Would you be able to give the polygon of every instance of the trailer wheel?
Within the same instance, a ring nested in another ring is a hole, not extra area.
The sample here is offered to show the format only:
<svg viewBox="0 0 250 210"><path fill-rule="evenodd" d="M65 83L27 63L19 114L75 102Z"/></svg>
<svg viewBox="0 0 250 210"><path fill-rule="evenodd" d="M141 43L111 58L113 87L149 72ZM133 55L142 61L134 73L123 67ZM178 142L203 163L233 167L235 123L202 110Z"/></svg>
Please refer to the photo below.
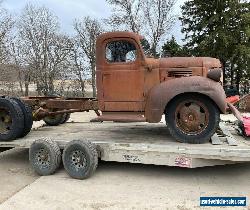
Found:
<svg viewBox="0 0 250 210"><path fill-rule="evenodd" d="M57 126L61 124L61 123L65 118L64 119L64 114L56 114L58 115L49 116L45 116L47 117L43 118L43 120L47 125L52 126Z"/></svg>
<svg viewBox="0 0 250 210"><path fill-rule="evenodd" d="M63 155L63 164L66 171L72 178L81 179L85 179L91 176L95 171L97 167L98 163L98 154L95 145L90 142L86 141L76 140L68 143L64 150Z"/></svg>
<svg viewBox="0 0 250 210"><path fill-rule="evenodd" d="M56 142L55 142L50 139L45 138L43 139L37 140L31 144L29 151L29 160L32 167L36 172L38 174L42 176L45 176L53 174L59 168L61 161L61 152L59 147Z"/></svg>
<svg viewBox="0 0 250 210"><path fill-rule="evenodd" d="M213 134L214 134L219 125L220 117L220 113L216 105L210 99L205 96L196 94L185 94L173 99L167 107L165 112L166 122L171 135L179 141L183 143L199 144L208 142Z"/></svg>
<svg viewBox="0 0 250 210"><path fill-rule="evenodd" d="M22 133L24 128L24 116L22 111L18 104L13 100L8 98L0 98L0 140L2 141L6 141L13 140L21 136Z"/></svg>
<svg viewBox="0 0 250 210"><path fill-rule="evenodd" d="M20 137L23 137L27 135L30 131L32 127L33 123L33 119L32 110L29 105L24 103L25 102L20 99L15 97L12 97L11 99L17 102L23 113L24 117L24 128L23 132Z"/></svg>
<svg viewBox="0 0 250 210"><path fill-rule="evenodd" d="M65 113L63 118L62 119L62 120L60 124L64 124L65 123L69 120L71 115L69 114L71 113Z"/></svg>

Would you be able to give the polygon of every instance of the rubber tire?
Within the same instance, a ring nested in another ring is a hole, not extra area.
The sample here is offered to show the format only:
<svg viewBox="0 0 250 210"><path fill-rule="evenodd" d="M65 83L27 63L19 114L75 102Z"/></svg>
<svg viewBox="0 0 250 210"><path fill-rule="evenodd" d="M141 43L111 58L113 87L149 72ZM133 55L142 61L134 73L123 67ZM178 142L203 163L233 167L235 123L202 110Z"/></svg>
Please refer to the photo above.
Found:
<svg viewBox="0 0 250 210"><path fill-rule="evenodd" d="M65 113L63 118L60 124L63 124L67 122L70 118L71 114L69 113Z"/></svg>
<svg viewBox="0 0 250 210"><path fill-rule="evenodd" d="M72 178L79 179L86 179L90 177L95 171L97 167L98 163L98 154L96 148L96 146L90 142L86 141L76 140L69 142L66 146L63 152L63 164L66 171ZM79 150L83 152L85 155L86 161L87 163L85 168L77 170L71 162L70 157L71 153L75 151L75 150Z"/></svg>
<svg viewBox="0 0 250 210"><path fill-rule="evenodd" d="M55 142L48 138L44 138L34 141L31 145L29 151L29 161L32 167L38 175L45 176L47 176L55 173L55 171L59 168L61 161L61 152L59 147L56 142ZM48 167L42 167L37 164L36 154L40 149L44 149L48 152L50 159L50 166Z"/></svg>
<svg viewBox="0 0 250 210"><path fill-rule="evenodd" d="M18 103L11 99L7 98L0 98L0 107L2 107L8 110L10 114L12 120L12 124L8 133L6 134L1 134L0 132L0 141L7 141L14 140L18 138L22 135L24 127L24 116L22 111Z"/></svg>
<svg viewBox="0 0 250 210"><path fill-rule="evenodd" d="M220 119L220 112L218 108L214 102L210 99L207 97L203 95L193 94L186 94L179 96L172 100L167 106L165 113L166 124L168 125L168 129L171 135L178 141L184 143L197 144L201 144L209 142L210 138L213 136L217 129L219 125ZM209 120L207 128L199 134L197 135L188 135L182 132L176 125L175 120L174 122L175 116L175 110L179 103L183 102L185 100L189 100L191 99L197 100L199 101L206 105L206 106L208 110L210 119Z"/></svg>
<svg viewBox="0 0 250 210"><path fill-rule="evenodd" d="M58 113L57 118L53 119L48 117L43 118L43 120L47 125L52 126L57 126L61 124L61 123L65 118L64 119L64 114L59 114Z"/></svg>
<svg viewBox="0 0 250 210"><path fill-rule="evenodd" d="M24 137L30 132L33 125L33 117L32 110L28 104L27 104L19 98L13 97L11 99L17 102L19 106L22 110L24 117L24 127L23 132L20 137Z"/></svg>

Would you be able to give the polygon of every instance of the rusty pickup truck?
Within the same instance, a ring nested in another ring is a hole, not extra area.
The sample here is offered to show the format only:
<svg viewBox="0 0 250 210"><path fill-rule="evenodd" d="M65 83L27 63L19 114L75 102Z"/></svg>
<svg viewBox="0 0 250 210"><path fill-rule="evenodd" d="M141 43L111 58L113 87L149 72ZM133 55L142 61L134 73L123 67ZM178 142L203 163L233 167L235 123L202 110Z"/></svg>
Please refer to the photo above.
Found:
<svg viewBox="0 0 250 210"><path fill-rule="evenodd" d="M226 102L226 96L222 86L222 73L221 64L218 59L207 57L173 57L156 59L151 57L147 57L141 44L143 37L137 34L129 32L110 32L102 34L98 37L96 47L96 62L97 98L74 98L52 97L23 97L22 101L9 97L4 97L0 99L0 128L0 140L10 140L18 138L29 133L31 126L31 121L43 119L47 124L54 125L58 125L66 121L69 117L69 113L85 111L96 110L97 116L93 121L138 122L159 123L165 114L166 127L174 138L181 142L198 144L208 142L210 138L215 132L218 127L221 113L225 113L227 105ZM31 111L22 102L31 106Z"/></svg>

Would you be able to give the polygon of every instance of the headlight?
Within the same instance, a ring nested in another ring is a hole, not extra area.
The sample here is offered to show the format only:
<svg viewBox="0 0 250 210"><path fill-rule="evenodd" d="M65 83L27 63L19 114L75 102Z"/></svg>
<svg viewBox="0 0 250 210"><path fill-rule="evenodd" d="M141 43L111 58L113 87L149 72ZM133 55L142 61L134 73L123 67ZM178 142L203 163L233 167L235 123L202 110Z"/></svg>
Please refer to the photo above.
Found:
<svg viewBox="0 0 250 210"><path fill-rule="evenodd" d="M222 77L222 69L218 68L216 69L210 69L208 72L207 77L217 82L220 82Z"/></svg>

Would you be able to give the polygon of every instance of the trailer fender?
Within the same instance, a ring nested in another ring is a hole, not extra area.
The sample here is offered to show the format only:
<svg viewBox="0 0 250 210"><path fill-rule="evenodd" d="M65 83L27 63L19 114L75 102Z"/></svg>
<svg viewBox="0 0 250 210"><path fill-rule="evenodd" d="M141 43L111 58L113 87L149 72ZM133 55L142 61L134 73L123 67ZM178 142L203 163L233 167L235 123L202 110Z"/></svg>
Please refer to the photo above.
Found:
<svg viewBox="0 0 250 210"><path fill-rule="evenodd" d="M221 84L205 77L195 76L190 77L183 77L169 80L158 85L151 89L147 98L145 109L145 115L147 122L154 123L160 122L165 109L168 103L175 97L181 94L188 93L197 93L205 95L209 97L218 107L222 114L226 112L226 96L223 88Z"/></svg>

